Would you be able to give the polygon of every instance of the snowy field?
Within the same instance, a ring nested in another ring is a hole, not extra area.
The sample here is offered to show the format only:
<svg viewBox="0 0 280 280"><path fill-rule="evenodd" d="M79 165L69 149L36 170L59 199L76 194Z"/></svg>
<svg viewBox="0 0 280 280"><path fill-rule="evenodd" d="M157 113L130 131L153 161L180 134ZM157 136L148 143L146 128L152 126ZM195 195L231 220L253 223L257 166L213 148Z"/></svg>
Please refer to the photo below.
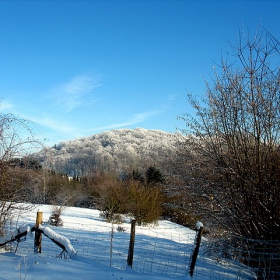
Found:
<svg viewBox="0 0 280 280"><path fill-rule="evenodd" d="M118 225L114 225L104 222L99 216L99 211L88 209L69 207L64 210L61 216L63 221L63 227L52 227L48 225L43 225L68 239L77 253L70 258L66 256L56 258L63 250L43 235L41 254L34 254L34 234L28 234L25 239L20 242L9 243L8 248L10 252L1 251L0 258L1 270L0 279L51 279L56 280L61 279L130 280L139 279L144 280L191 279L188 273L189 258L194 246L195 232L189 229L167 221L159 221L156 226L136 227L136 234L134 251L133 268L127 268L127 258L130 235L130 223L128 218L118 231ZM203 247L199 253L196 268L192 279L255 279L253 273L248 269L236 263L222 262L203 256ZM51 206L43 205L38 207L18 219L18 226L35 225L36 213L39 210L43 212L43 221L47 221L51 212Z"/></svg>

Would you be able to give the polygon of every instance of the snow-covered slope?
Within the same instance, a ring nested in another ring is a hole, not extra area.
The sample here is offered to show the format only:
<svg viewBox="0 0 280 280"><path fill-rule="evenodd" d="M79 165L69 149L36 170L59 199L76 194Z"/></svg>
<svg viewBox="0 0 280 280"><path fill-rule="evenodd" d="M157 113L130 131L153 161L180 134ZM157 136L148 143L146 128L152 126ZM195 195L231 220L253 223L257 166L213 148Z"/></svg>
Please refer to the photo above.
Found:
<svg viewBox="0 0 280 280"><path fill-rule="evenodd" d="M194 241L195 232L187 228L172 223L168 221L159 221L157 225L142 227L136 227L136 235L133 265L132 269L126 267L126 262L130 232L129 218L121 225L109 224L100 219L98 210L76 208L72 207L64 210L62 217L64 223L63 227L52 227L53 231L69 240L77 252L71 259L55 258L61 253L61 249L49 239L43 236L42 247L42 254L34 254L33 249L34 237L28 235L26 240L19 243L15 254L16 242L10 252L1 252L0 256L1 270L0 279L64 279L127 280L145 279L144 280L190 279L188 272L188 264ZM193 279L254 279L252 272L240 264L227 262L219 263L212 259L203 257L203 249L199 255L195 272ZM35 224L37 210L43 211L43 220L48 220L51 209L49 205L39 206L31 212L19 218L18 225Z"/></svg>

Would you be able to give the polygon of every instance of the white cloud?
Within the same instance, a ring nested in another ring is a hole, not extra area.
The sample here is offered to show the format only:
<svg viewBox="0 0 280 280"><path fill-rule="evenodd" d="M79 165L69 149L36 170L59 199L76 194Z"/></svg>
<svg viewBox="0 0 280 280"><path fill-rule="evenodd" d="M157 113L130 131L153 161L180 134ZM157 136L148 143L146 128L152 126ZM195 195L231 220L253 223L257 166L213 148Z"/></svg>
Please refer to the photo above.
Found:
<svg viewBox="0 0 280 280"><path fill-rule="evenodd" d="M66 133L70 133L74 131L74 128L68 124L66 123L58 122L58 121L48 117L44 117L44 118L37 119L33 119L33 121L48 128L61 132Z"/></svg>
<svg viewBox="0 0 280 280"><path fill-rule="evenodd" d="M167 99L167 100L171 100L171 101L176 99L177 95L178 94L170 94Z"/></svg>
<svg viewBox="0 0 280 280"><path fill-rule="evenodd" d="M36 127L40 130L45 128L42 127L44 127L48 129L55 130L56 132L63 133L71 133L76 130L75 129L75 128L69 125L68 123L62 122L57 121L57 119L54 119L47 116L40 117L36 117L28 115L21 115L22 118L29 121L33 123L37 126L37 125L40 127Z"/></svg>
<svg viewBox="0 0 280 280"><path fill-rule="evenodd" d="M153 116L160 114L160 111L151 111L153 112L148 112L137 114L132 118L129 124L134 124L145 121L146 120Z"/></svg>
<svg viewBox="0 0 280 280"><path fill-rule="evenodd" d="M6 101L1 101L0 99L0 111L4 111L12 109L14 106L13 104Z"/></svg>
<svg viewBox="0 0 280 280"><path fill-rule="evenodd" d="M92 131L107 130L120 128L125 127L139 123L146 121L148 119L153 116L157 115L161 113L161 111L151 111L153 112L148 112L140 113L135 115L129 120L125 122L121 123L113 124L106 126L95 128L90 130Z"/></svg>
<svg viewBox="0 0 280 280"><path fill-rule="evenodd" d="M50 90L50 94L53 99L55 99L57 105L63 109L68 112L79 106L84 103L88 102L88 101L93 99L92 91L96 88L102 86L102 84L99 84L96 79L86 76L77 76L68 82L57 86Z"/></svg>

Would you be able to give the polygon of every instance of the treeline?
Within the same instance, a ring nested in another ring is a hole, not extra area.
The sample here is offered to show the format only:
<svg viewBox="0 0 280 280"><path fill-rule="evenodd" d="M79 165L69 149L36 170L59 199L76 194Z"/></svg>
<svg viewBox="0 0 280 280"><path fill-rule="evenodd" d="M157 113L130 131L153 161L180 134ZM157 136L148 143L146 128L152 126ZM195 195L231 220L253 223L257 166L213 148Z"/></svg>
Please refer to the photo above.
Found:
<svg viewBox="0 0 280 280"><path fill-rule="evenodd" d="M136 219L138 225L156 222L160 217L164 216L173 219L174 211L170 210L171 201L166 191L167 187L168 178L162 173L160 169L154 166L149 166L143 173L136 170L123 174L105 172L100 170L86 176L79 176L69 177L68 174L58 173L52 170L42 169L39 163L35 161L30 162L16 159L12 161L7 168L5 182L2 186L2 191L1 196L8 200L10 197L15 202L26 202L34 204L47 204L63 206L71 206L93 208L102 211L102 215L107 222L121 222L120 214L128 215Z"/></svg>

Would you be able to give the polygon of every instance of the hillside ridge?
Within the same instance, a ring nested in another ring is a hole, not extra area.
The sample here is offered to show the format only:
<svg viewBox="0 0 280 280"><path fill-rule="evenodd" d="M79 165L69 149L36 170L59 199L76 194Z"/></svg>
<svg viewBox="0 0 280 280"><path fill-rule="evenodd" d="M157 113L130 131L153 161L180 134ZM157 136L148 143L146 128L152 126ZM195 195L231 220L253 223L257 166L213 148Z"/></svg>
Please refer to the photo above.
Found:
<svg viewBox="0 0 280 280"><path fill-rule="evenodd" d="M90 136L67 141L63 141L57 144L52 147L46 148L35 156L42 162L44 166L61 173L66 173L70 176L83 176L95 170L100 170L106 172L115 172L120 173L129 171L133 169L144 170L149 166L154 165L161 167L165 167L169 157L173 157L179 144L183 142L184 137L180 132L172 133L166 132L159 130L150 130L142 128L134 129L116 129L95 134Z"/></svg>

